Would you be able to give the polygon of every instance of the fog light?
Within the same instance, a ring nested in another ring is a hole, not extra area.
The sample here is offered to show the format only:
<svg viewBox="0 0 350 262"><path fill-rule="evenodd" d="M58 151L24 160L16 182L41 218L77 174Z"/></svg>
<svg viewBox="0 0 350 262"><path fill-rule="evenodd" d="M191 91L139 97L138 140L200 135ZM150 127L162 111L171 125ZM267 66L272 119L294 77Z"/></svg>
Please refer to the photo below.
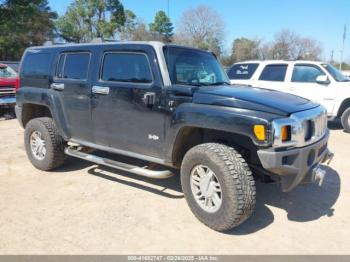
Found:
<svg viewBox="0 0 350 262"><path fill-rule="evenodd" d="M258 140L263 141L266 139L266 133L265 126L263 125L254 125L254 133Z"/></svg>

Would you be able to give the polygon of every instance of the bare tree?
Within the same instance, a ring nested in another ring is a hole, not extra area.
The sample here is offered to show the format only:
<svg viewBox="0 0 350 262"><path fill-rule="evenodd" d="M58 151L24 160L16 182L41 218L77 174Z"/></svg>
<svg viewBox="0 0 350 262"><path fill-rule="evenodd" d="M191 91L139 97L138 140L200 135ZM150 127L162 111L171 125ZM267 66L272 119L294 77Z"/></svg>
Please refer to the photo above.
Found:
<svg viewBox="0 0 350 262"><path fill-rule="evenodd" d="M322 49L321 44L317 41L313 39L309 38L305 37L307 38L300 38L298 42L298 51L296 59L313 60L319 60L322 53Z"/></svg>
<svg viewBox="0 0 350 262"><path fill-rule="evenodd" d="M222 19L218 13L214 10L207 6L202 5L195 8L191 8L184 12L178 25L177 33L174 38L174 41L178 43L188 45L205 49L210 50L214 52L218 55L220 55L223 43L224 37L224 24Z"/></svg>
<svg viewBox="0 0 350 262"><path fill-rule="evenodd" d="M120 27L119 31L117 33L117 39L124 41L126 40L129 41L145 41L158 40L153 37L153 36L148 27L142 20L137 18L136 16L133 12L129 10L125 10L125 18L126 18L124 26Z"/></svg>
<svg viewBox="0 0 350 262"><path fill-rule="evenodd" d="M294 58L297 51L298 40L298 36L293 32L289 30L282 30L275 35L275 39L274 39L272 48L271 53L273 59L292 59Z"/></svg>
<svg viewBox="0 0 350 262"><path fill-rule="evenodd" d="M247 38L238 38L233 41L232 48L232 60L236 62L240 61L258 59L260 58L260 49L261 41L256 39L252 40Z"/></svg>
<svg viewBox="0 0 350 262"><path fill-rule="evenodd" d="M276 59L301 59L318 60L322 52L322 48L319 42L311 38L306 37L302 37L298 35L294 32L289 30L282 30L275 35L275 39L272 43L270 54L271 58Z"/></svg>

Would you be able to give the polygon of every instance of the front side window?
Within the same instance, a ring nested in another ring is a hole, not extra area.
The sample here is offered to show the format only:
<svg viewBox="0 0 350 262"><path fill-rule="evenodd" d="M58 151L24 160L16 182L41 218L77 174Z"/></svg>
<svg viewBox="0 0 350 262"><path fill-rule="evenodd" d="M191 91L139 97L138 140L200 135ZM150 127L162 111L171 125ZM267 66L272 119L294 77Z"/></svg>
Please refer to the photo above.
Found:
<svg viewBox="0 0 350 262"><path fill-rule="evenodd" d="M292 78L292 82L314 83L318 82L316 81L317 77L321 75L325 75L325 73L321 71L321 69L316 66L312 65L303 65L299 64L301 65L295 65L293 71Z"/></svg>
<svg viewBox="0 0 350 262"><path fill-rule="evenodd" d="M149 62L147 57L145 54L137 53L107 53L104 58L103 67L102 69L101 80L106 81L124 82L145 83L151 83L153 80L152 74Z"/></svg>
<svg viewBox="0 0 350 262"><path fill-rule="evenodd" d="M59 61L57 67L56 77L64 79L82 80L86 80L88 77L88 72L90 60L90 53L65 53L60 56Z"/></svg>
<svg viewBox="0 0 350 262"><path fill-rule="evenodd" d="M287 69L287 65L283 64L274 64L272 65L266 65L261 74L259 80L268 81L272 81L283 82L285 79Z"/></svg>
<svg viewBox="0 0 350 262"><path fill-rule="evenodd" d="M180 47L166 46L164 49L164 53L170 77L172 84L203 85L213 85L217 84L228 83L229 80L225 72L213 54L204 51Z"/></svg>
<svg viewBox="0 0 350 262"><path fill-rule="evenodd" d="M246 63L242 64L236 64L231 67L228 72L228 75L230 79L245 80L251 79L251 78L258 67L259 64L255 63Z"/></svg>
<svg viewBox="0 0 350 262"><path fill-rule="evenodd" d="M17 76L17 74L13 69L6 65L1 65L0 63L0 78L13 78Z"/></svg>

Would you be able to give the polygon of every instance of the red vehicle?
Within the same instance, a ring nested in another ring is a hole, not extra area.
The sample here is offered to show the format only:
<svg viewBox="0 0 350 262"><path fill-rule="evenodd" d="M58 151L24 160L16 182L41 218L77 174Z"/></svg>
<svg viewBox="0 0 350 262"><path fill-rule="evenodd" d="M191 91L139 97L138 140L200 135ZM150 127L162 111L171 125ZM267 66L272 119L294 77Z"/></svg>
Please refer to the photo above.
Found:
<svg viewBox="0 0 350 262"><path fill-rule="evenodd" d="M19 85L19 81L17 73L10 67L8 65L4 64L0 64L0 107L7 106L7 107L11 107L15 105L16 101L15 94L17 89Z"/></svg>

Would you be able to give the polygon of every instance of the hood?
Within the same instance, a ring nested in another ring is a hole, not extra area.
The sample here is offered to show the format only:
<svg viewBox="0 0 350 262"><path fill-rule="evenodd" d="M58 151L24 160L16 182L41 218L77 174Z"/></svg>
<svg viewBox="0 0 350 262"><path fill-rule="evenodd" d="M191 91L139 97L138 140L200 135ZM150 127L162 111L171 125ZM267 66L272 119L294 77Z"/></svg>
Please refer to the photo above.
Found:
<svg viewBox="0 0 350 262"><path fill-rule="evenodd" d="M225 85L221 86L211 86L201 87L196 90L193 95L193 103L225 106L258 111L281 115L282 116L288 116L293 113L310 109L317 107L319 104L314 103L304 98L277 91L243 86L232 86Z"/></svg>

